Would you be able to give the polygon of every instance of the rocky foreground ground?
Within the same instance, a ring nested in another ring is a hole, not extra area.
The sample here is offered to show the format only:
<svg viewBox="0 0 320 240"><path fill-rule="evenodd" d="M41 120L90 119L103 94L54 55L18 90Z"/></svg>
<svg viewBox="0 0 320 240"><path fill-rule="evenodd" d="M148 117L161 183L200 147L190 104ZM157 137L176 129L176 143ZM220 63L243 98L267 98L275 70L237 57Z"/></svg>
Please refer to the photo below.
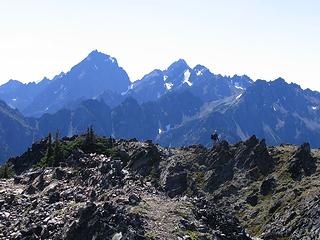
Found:
<svg viewBox="0 0 320 240"><path fill-rule="evenodd" d="M199 145L175 149L163 148L148 141L142 142L110 139L109 151L97 151L93 148L69 147L75 145L76 138L64 138L61 143L73 150L55 166L39 166L38 162L45 155L46 141L42 141L33 145L24 155L8 160L17 174L13 177L0 180L0 239L110 239L114 240L127 239L240 239L320 239L320 220L319 167L320 151L310 149L308 143L298 147L287 145L270 147L253 136L246 141L231 145L224 141L217 149L207 149Z"/></svg>

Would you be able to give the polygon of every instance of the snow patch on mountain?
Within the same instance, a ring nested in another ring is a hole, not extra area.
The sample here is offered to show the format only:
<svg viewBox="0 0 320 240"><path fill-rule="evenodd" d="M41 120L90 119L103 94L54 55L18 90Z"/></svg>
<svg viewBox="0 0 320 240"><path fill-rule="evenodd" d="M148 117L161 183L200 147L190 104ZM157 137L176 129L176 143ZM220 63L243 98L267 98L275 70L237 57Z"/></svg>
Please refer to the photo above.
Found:
<svg viewBox="0 0 320 240"><path fill-rule="evenodd" d="M245 90L244 88L236 84L235 87L236 89Z"/></svg>
<svg viewBox="0 0 320 240"><path fill-rule="evenodd" d="M127 90L121 93L122 96L126 95L129 91L130 89L131 91L134 87L134 83L132 83L128 88Z"/></svg>
<svg viewBox="0 0 320 240"><path fill-rule="evenodd" d="M167 90L171 90L172 86L173 88L173 83L165 83L165 86Z"/></svg>
<svg viewBox="0 0 320 240"><path fill-rule="evenodd" d="M273 103L274 110L280 113L285 115L289 113L288 112L282 105L275 103L274 105Z"/></svg>
<svg viewBox="0 0 320 240"><path fill-rule="evenodd" d="M190 76L191 74L189 69L185 71L184 74L184 78L183 83L187 83L189 86L193 86L191 85L194 83L190 82Z"/></svg>
<svg viewBox="0 0 320 240"><path fill-rule="evenodd" d="M202 70L198 70L196 73L197 77L198 76L204 75L203 74L204 69L200 69Z"/></svg>

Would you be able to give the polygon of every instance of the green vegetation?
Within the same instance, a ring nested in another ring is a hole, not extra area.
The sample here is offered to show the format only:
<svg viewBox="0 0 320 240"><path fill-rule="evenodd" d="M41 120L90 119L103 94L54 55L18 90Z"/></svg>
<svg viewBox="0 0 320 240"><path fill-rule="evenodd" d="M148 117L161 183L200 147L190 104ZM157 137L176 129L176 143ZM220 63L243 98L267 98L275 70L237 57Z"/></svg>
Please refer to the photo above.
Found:
<svg viewBox="0 0 320 240"><path fill-rule="evenodd" d="M191 240L198 240L199 238L197 232L195 232L190 230L188 231L187 232Z"/></svg>
<svg viewBox="0 0 320 240"><path fill-rule="evenodd" d="M151 240L155 240L156 238L155 234L152 232L146 232L145 235L146 239Z"/></svg>
<svg viewBox="0 0 320 240"><path fill-rule="evenodd" d="M55 161L57 158L57 156L53 155L57 152L56 146L59 144L55 142L55 151L53 151L52 137L50 132L47 137L46 140L47 144L47 148L45 156L42 158L38 164L38 166L42 167L49 166L54 166ZM58 141L58 139L55 140ZM58 136L58 133L57 134Z"/></svg>
<svg viewBox="0 0 320 240"><path fill-rule="evenodd" d="M58 166L60 162L64 159L68 158L76 149L80 149L86 153L92 153L103 154L107 156L115 157L119 156L118 152L113 147L113 139L111 138L100 137L96 136L92 127L87 129L86 133L82 135L69 138L64 138L62 141L59 137L59 132L57 131L55 135L54 141L52 141L52 136L50 132L46 140L46 152L42 156L41 160L36 163L36 167L47 167Z"/></svg>
<svg viewBox="0 0 320 240"><path fill-rule="evenodd" d="M238 193L242 195L242 197L237 197L244 199L251 194L254 193L258 196L258 201L257 205L253 206L246 204L236 213L236 215L244 227L247 229L251 236L259 237L262 233L266 231L265 227L280 216L286 215L289 211L293 211L295 209L303 209L303 203L302 199L305 199L309 196L317 196L318 192L318 188L317 175L314 175L312 180L305 178L300 181L294 181L288 171L288 166L291 158L297 149L296 146L286 145L275 147L272 151L273 157L275 158L277 163L273 172L268 178L273 177L276 181L276 188L274 192L265 196L262 195L258 192L263 179L250 183ZM283 202L274 212L270 212L270 209L279 201ZM285 224L293 224L295 219L294 217L288 222ZM291 239L287 236L284 236L278 239ZM319 153L315 149L313 152L314 156Z"/></svg>
<svg viewBox="0 0 320 240"><path fill-rule="evenodd" d="M133 213L145 215L150 211L149 205L148 207L147 203L143 202L144 203L141 203L137 206L131 208L131 210Z"/></svg>
<svg viewBox="0 0 320 240"><path fill-rule="evenodd" d="M0 166L0 178L9 178L13 176L14 174L14 172L12 166L8 164L4 164L6 165Z"/></svg>
<svg viewBox="0 0 320 240"><path fill-rule="evenodd" d="M151 182L154 186L159 187L159 182L160 174L155 165L152 165L152 167L150 173L148 177Z"/></svg>

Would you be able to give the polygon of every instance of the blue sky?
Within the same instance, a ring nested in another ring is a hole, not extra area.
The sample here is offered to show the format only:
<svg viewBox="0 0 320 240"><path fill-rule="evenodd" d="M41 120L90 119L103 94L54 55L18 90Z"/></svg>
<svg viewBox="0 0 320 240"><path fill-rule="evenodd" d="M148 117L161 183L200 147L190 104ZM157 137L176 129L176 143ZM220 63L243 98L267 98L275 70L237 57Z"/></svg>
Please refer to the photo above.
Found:
<svg viewBox="0 0 320 240"><path fill-rule="evenodd" d="M91 50L96 49L116 57L119 63L128 73L133 81L156 68L165 69L171 62L183 57L191 67L199 63L208 67L213 72L225 75L246 74L253 78L271 80L281 76L289 82L295 82L315 90L320 90L319 70L320 66L320 1L312 0L196 0L191 1L181 0L114 0L66 0L2 0L0 4L0 82L5 82L10 79L16 79L24 82L41 80L44 76L51 78L62 71L67 71L75 64L85 57Z"/></svg>

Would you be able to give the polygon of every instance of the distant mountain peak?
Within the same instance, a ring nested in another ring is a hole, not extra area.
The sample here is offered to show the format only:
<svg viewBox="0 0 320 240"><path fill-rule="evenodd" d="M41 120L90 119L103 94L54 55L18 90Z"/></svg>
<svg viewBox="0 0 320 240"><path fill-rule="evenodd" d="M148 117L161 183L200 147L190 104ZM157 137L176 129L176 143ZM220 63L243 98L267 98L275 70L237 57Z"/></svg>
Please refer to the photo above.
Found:
<svg viewBox="0 0 320 240"><path fill-rule="evenodd" d="M11 79L7 82L10 83L22 83L20 81L12 79Z"/></svg>
<svg viewBox="0 0 320 240"><path fill-rule="evenodd" d="M62 71L62 72L54 77L53 80L62 78L63 77L67 74L65 73Z"/></svg>
<svg viewBox="0 0 320 240"><path fill-rule="evenodd" d="M49 81L51 80L46 77L43 77L42 81L41 79L40 82L44 81L47 82L45 81Z"/></svg>
<svg viewBox="0 0 320 240"><path fill-rule="evenodd" d="M210 70L206 67L202 65L199 64L197 65L193 68L193 71L197 74L195 75L200 76L202 75L206 72L209 71L210 73Z"/></svg>
<svg viewBox="0 0 320 240"><path fill-rule="evenodd" d="M99 50L94 50L90 53L89 54L85 60L89 61L93 61L93 62L97 61L101 61L114 63L117 64L117 60L109 55L106 54L98 51Z"/></svg>
<svg viewBox="0 0 320 240"><path fill-rule="evenodd" d="M92 51L91 51L88 56L87 58L89 58L101 55L106 55L104 53L100 52L96 49Z"/></svg>
<svg viewBox="0 0 320 240"><path fill-rule="evenodd" d="M286 84L286 81L282 78L280 77L276 79L272 82L276 83L279 83Z"/></svg>
<svg viewBox="0 0 320 240"><path fill-rule="evenodd" d="M23 85L23 83L17 80L10 79L9 81L2 85L0 86L5 86L10 87L8 86L13 87L18 87L22 85Z"/></svg>
<svg viewBox="0 0 320 240"><path fill-rule="evenodd" d="M178 69L185 70L190 68L184 59L180 59L174 62L169 66L167 70L170 71L174 71Z"/></svg>

